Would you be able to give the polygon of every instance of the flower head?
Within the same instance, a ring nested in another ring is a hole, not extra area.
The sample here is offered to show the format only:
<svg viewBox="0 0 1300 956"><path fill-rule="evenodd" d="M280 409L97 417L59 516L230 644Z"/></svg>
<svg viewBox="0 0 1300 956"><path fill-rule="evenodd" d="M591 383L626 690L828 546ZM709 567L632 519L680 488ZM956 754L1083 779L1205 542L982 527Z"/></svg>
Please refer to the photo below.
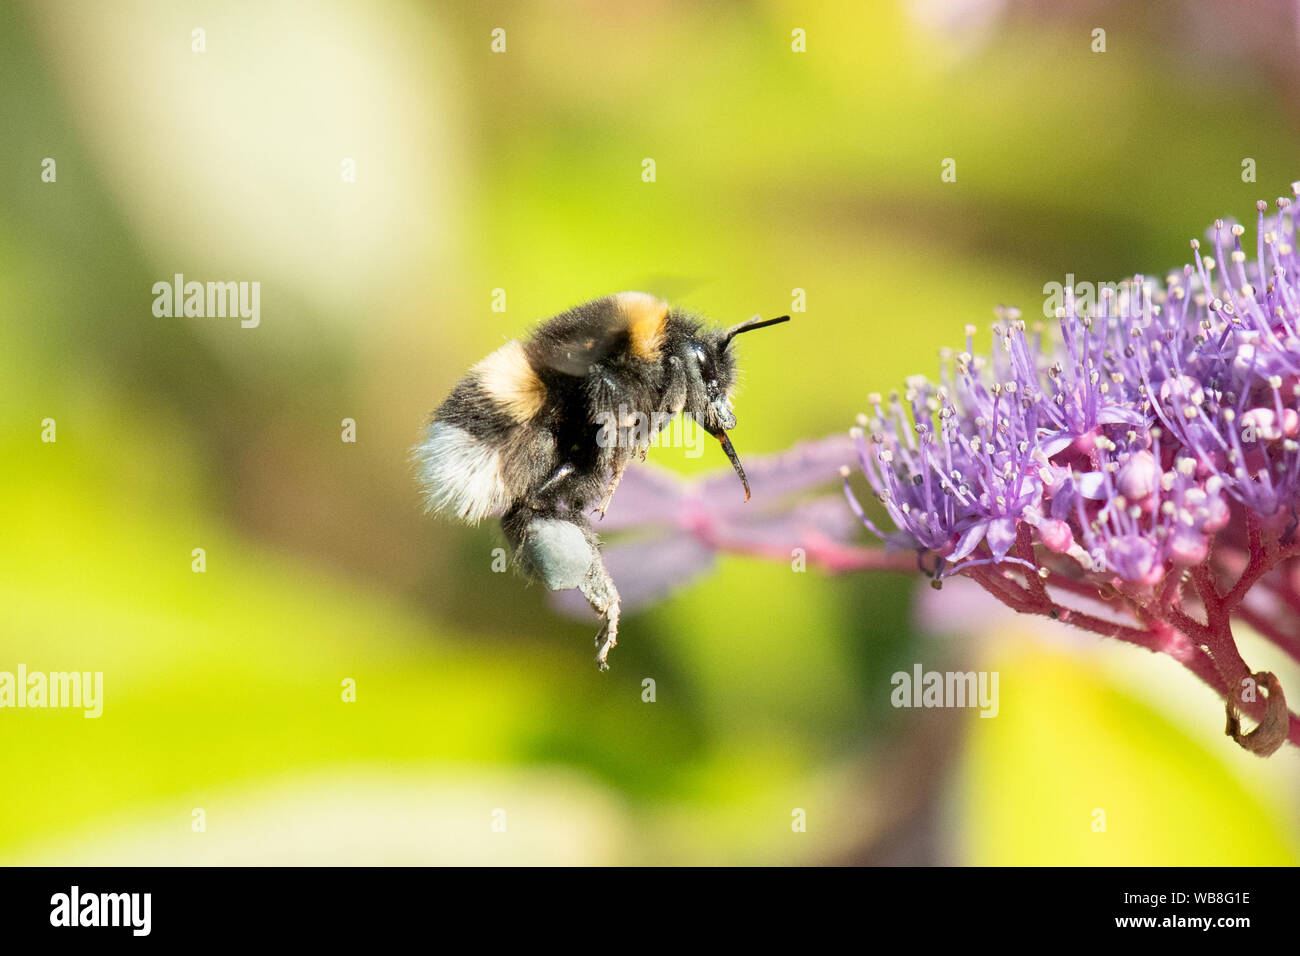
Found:
<svg viewBox="0 0 1300 956"><path fill-rule="evenodd" d="M945 352L939 381L911 378L902 394L870 397L871 410L853 430L862 469L895 530L882 532L849 491L850 502L868 528L890 543L934 554L938 579L976 565L1030 560L1012 552L1021 523L1030 525L1034 544L1074 559L1085 571L1148 587L1205 558L1212 538L1226 526L1235 503L1290 538L1296 529L1300 481L1300 257L1296 250L1294 206L1284 199L1271 219L1260 202L1256 259L1249 262L1241 246L1242 226L1217 222L1210 233L1214 251L1157 285L1138 275L1083 307L1067 288L1053 327L1029 326L1016 309L1000 309L991 356L976 355L970 326L964 352Z"/></svg>
<svg viewBox="0 0 1300 956"><path fill-rule="evenodd" d="M1158 283L1139 275L1084 298L1063 287L1051 321L1029 325L1016 309L999 309L990 355L975 354L974 327L968 326L964 351L943 353L939 379L911 378L902 393L869 397L870 411L851 432L862 469L880 507L869 514L843 477L849 505L865 526L893 547L913 549L931 561L934 585L956 573L969 575L1015 610L1046 615L1172 654L1226 696L1231 736L1255 752L1269 753L1289 737L1300 743L1300 721L1289 714L1275 677L1247 669L1232 638L1231 621L1244 620L1300 659L1300 614L1274 624L1253 594L1256 583L1299 612L1300 396L1300 255L1297 251L1295 204L1283 197L1273 213L1260 201L1252 259L1242 245L1244 227L1218 220L1203 243L1192 241L1195 261ZM1104 617L1073 611L1056 599L1061 592L1103 600L1114 613ZM1237 714L1244 709L1261 721L1255 732L1243 734ZM1255 688L1269 689L1266 709Z"/></svg>

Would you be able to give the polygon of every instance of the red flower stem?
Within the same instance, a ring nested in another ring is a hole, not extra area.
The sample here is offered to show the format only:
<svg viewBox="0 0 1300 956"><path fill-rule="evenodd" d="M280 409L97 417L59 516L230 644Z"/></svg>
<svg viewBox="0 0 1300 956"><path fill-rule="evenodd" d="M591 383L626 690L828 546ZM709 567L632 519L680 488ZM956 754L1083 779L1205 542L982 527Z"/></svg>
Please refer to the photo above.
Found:
<svg viewBox="0 0 1300 956"><path fill-rule="evenodd" d="M1238 650L1230 628L1228 600L1219 594L1208 567L1202 564L1192 570L1192 577L1207 615L1206 625L1200 629L1200 643L1207 647L1211 655L1222 670L1225 681L1231 686L1235 686L1242 679L1250 676L1251 671ZM1255 563L1255 539L1252 534L1252 567Z"/></svg>
<svg viewBox="0 0 1300 956"><path fill-rule="evenodd" d="M1117 592L1108 596L1096 585L1073 579L1054 571L1049 576L1047 583L1053 590L1060 590L1110 605L1115 605L1121 599Z"/></svg>
<svg viewBox="0 0 1300 956"><path fill-rule="evenodd" d="M1251 587L1272 569L1285 559L1296 554L1300 544L1293 544L1284 549L1277 541L1264 542L1260 520L1254 512L1247 510L1246 516L1250 545L1250 557L1247 567L1231 590L1222 600L1225 611L1230 612L1240 604Z"/></svg>
<svg viewBox="0 0 1300 956"><path fill-rule="evenodd" d="M1038 567L1031 536L1031 525L1023 521L1018 524L1016 543L1017 555L1029 564ZM1043 580L1036 572L1025 569L1025 576L1028 588L1035 600L1047 602L1051 600Z"/></svg>
<svg viewBox="0 0 1300 956"><path fill-rule="evenodd" d="M1300 594L1291 585L1300 549L1300 541L1285 547L1266 536L1262 521L1246 511L1249 551L1222 549L1207 562L1184 572L1173 570L1156 592L1077 580L1055 569L1041 576L1029 524L1019 524L1014 555L1032 567L985 564L960 571L1017 613L1050 617L1089 632L1116 639L1174 658L1230 704L1229 714L1239 711L1262 723L1268 714L1268 701L1259 696L1242 699L1243 682L1265 679L1253 673L1239 652L1231 627L1234 618L1252 627L1300 662L1300 634L1288 633L1264 613L1242 602L1257 582L1275 594L1286 606L1300 615ZM913 553L843 545L813 530L805 533L801 544L810 561L833 572L872 570L911 574L917 569ZM1142 625L1137 627L1060 605L1051 594L1058 591L1098 602ZM716 547L780 559L790 557L788 550L747 541L710 541ZM1190 576L1207 618L1203 624L1182 607L1183 582ZM1300 746L1300 717L1287 710L1287 741ZM1215 581L1216 572L1223 576L1242 569L1231 587L1223 593ZM1243 746L1251 747L1230 723L1230 731Z"/></svg>
<svg viewBox="0 0 1300 956"><path fill-rule="evenodd" d="M1156 651L1165 650L1151 632L1104 619L1059 605L1051 599L1044 587L1042 598L1036 598L1029 590L1020 587L991 566L981 566L965 572L993 595L1018 612L1050 617L1103 636L1114 637Z"/></svg>
<svg viewBox="0 0 1300 956"><path fill-rule="evenodd" d="M1021 588L1008 574L994 566L982 565L963 572L1016 612L1052 617L1071 625L1103 636L1112 637L1174 658L1225 700L1233 698L1237 707L1258 722L1264 718L1267 708L1263 699L1243 700L1234 691L1242 678L1252 674L1235 647L1223 602L1204 567L1197 569L1208 586L1214 611L1209 619L1222 628L1218 632L1189 616L1174 602L1166 603L1165 595L1154 607L1129 606L1129 610L1144 620L1145 628L1132 627L1064 607L1052 600L1045 586L1040 596L1031 582ZM1287 740L1300 747L1300 717L1289 711ZM1067 580L1073 592L1085 593L1093 589L1057 576L1052 585ZM1026 578L1036 578L1035 573L1025 570ZM1211 647L1209 653L1198 643Z"/></svg>
<svg viewBox="0 0 1300 956"><path fill-rule="evenodd" d="M1196 582L1204 604L1207 587L1223 617L1222 627L1229 629L1228 640L1236 650L1230 631L1230 618L1234 615L1278 646L1294 659L1300 662L1300 637L1286 634L1277 624L1258 611L1245 605L1244 598L1251 587L1258 582L1274 592L1293 610L1300 609L1300 596L1285 586L1286 578L1280 573L1270 580L1270 572L1289 570L1287 566L1296 549L1295 545L1284 549L1278 542L1267 542L1263 539L1261 522L1253 512L1247 512L1247 523L1250 546L1249 558L1245 570L1227 595L1219 599L1207 569L1198 569L1202 576ZM1207 618L1213 619L1207 603Z"/></svg>

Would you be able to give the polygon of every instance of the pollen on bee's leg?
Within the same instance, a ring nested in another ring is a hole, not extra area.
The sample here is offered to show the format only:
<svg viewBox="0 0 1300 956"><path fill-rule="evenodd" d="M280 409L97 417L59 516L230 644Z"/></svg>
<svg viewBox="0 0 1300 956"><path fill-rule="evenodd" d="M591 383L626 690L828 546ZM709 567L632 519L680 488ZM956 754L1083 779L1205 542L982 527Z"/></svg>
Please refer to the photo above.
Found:
<svg viewBox="0 0 1300 956"><path fill-rule="evenodd" d="M568 520L552 517L537 517L527 524L522 543L521 556L523 569L531 576L540 580L551 590L566 590L581 587L599 558L580 526Z"/></svg>

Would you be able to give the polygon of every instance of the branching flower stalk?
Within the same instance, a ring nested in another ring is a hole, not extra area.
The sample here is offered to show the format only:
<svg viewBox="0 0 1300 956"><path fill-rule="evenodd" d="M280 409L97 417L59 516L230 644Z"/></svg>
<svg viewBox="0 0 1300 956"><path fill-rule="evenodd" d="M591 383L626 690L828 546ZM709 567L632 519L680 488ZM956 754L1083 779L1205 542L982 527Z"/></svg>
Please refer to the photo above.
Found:
<svg viewBox="0 0 1300 956"><path fill-rule="evenodd" d="M844 477L845 494L859 520L894 549L911 549L937 588L951 575L964 574L1015 611L1046 617L1174 657L1224 697L1229 735L1255 754L1272 754L1288 740L1300 745L1300 719L1288 710L1282 687L1273 673L1252 670L1239 651L1233 627L1249 626L1300 662L1300 256L1296 248L1296 205L1284 197L1273 214L1260 202L1252 259L1242 247L1243 226L1216 221L1206 249L1194 240L1195 261L1158 284L1138 276L1083 303L1067 288L1053 324L1029 326L1015 309L999 309L991 356L976 355L970 326L964 352L943 354L939 382L913 377L901 395L875 396L853 432L858 459L879 504L864 508ZM1243 731L1242 714L1257 724Z"/></svg>

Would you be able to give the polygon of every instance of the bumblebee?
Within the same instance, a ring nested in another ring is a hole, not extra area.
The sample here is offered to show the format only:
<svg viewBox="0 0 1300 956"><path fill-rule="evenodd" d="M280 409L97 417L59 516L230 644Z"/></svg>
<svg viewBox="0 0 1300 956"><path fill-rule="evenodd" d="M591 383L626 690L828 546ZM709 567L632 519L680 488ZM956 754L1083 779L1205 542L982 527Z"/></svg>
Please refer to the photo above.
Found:
<svg viewBox="0 0 1300 956"><path fill-rule="evenodd" d="M734 354L728 347L736 335L789 320L789 315L766 320L756 317L725 329L705 326L702 321L646 293L625 292L596 299L545 320L523 341L513 339L474 365L431 416L425 439L413 450L428 511L440 511L471 524L498 516L521 571L554 590L578 588L604 621L596 638L598 666L605 671L609 651L618 643L619 595L600 557L599 540L588 518L588 508L602 517L634 454L644 459L651 437L682 412L720 442L750 499L748 480L727 434L736 424L731 395L738 374Z"/></svg>

